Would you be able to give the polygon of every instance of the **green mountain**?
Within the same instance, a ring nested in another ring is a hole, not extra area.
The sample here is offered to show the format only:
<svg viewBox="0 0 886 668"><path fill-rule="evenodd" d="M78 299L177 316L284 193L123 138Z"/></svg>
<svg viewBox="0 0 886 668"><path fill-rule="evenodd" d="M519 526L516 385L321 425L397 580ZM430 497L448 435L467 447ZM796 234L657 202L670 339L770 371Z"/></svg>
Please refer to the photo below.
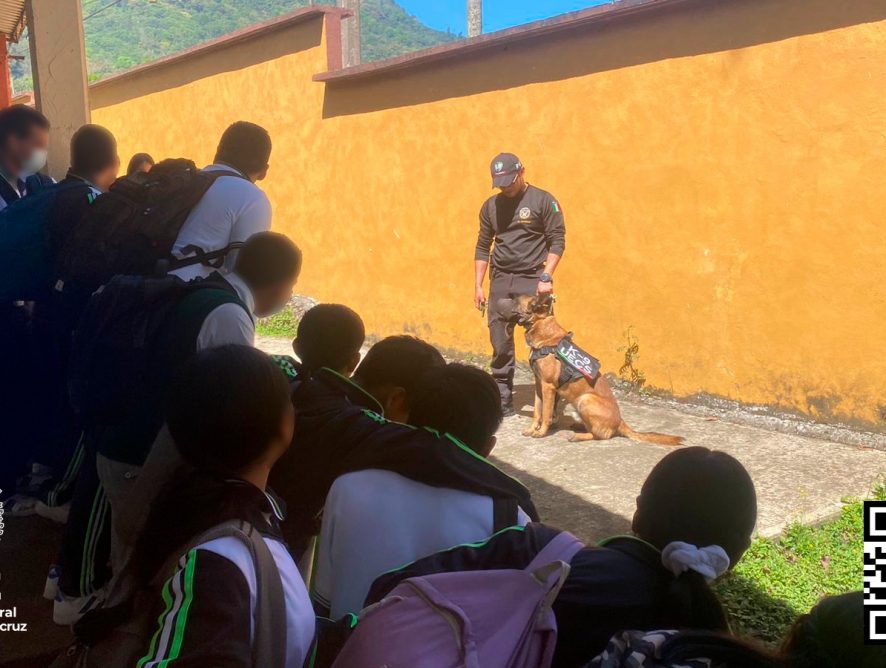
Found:
<svg viewBox="0 0 886 668"><path fill-rule="evenodd" d="M97 80L109 74L157 59L235 30L272 18L310 4L307 0L151 0L82 0L87 57L90 79ZM363 61L378 60L457 39L459 35L433 30L408 13L393 0L363 0L361 7ZM25 56L25 60L11 61L15 92L22 92L32 88L26 36L9 50L12 54ZM335 4L329 0L314 4Z"/></svg>

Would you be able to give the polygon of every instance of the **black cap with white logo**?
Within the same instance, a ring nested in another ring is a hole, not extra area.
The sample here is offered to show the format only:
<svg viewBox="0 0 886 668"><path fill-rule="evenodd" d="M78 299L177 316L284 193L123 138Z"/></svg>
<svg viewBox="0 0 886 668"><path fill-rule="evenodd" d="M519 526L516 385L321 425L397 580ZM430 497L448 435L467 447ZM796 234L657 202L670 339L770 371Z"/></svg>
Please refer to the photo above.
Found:
<svg viewBox="0 0 886 668"><path fill-rule="evenodd" d="M516 155L509 153L501 153L495 157L491 163L490 168L493 181L493 187L503 188L513 184L523 166L520 160Z"/></svg>

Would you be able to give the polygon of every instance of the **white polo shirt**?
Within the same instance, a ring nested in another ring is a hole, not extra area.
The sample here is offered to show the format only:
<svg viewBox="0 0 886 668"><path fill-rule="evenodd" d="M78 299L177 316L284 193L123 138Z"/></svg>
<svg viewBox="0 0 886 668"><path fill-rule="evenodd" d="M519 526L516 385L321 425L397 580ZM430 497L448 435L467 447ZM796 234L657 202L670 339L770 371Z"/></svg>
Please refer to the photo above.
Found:
<svg viewBox="0 0 886 668"><path fill-rule="evenodd" d="M193 244L207 252L221 249L233 242L243 242L256 233L270 230L272 215L271 205L265 193L247 179L233 176L222 176L217 179L190 213L180 231L173 248L173 254L183 258L182 249ZM189 280L198 276L208 276L215 269L198 264L182 268L171 272L185 280ZM211 164L202 171L226 171L241 173L232 167L221 164ZM227 256L224 268L227 272L233 269L236 253Z"/></svg>
<svg viewBox="0 0 886 668"><path fill-rule="evenodd" d="M494 532L493 503L492 498L463 491L426 485L389 471L372 469L345 474L336 479L326 499L316 561L316 573L312 586L312 595L317 602L329 608L332 620L360 610L372 584L379 575L423 557L460 544L482 541ZM526 525L530 518L519 509L518 524Z"/></svg>
<svg viewBox="0 0 886 668"><path fill-rule="evenodd" d="M254 298L249 288L241 278L235 273L229 273L223 277L233 288L242 302L247 306L249 314L238 304L232 303L222 304L211 311L204 320L197 338L196 347L197 351L229 344L235 344L253 346L255 337L254 308Z"/></svg>

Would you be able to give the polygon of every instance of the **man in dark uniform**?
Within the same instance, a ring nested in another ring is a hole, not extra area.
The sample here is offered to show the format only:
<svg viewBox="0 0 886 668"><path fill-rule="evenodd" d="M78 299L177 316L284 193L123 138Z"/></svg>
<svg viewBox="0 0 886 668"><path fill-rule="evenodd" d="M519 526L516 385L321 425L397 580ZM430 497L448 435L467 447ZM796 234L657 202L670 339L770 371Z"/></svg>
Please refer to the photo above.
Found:
<svg viewBox="0 0 886 668"><path fill-rule="evenodd" d="M491 163L492 186L502 191L487 200L481 209L479 231L475 254L475 306L482 310L488 303L482 287L489 263L492 244L488 320L493 353L491 371L498 385L505 416L513 415L512 395L515 364L514 323L506 320L497 312L496 305L499 299L519 294L540 294L553 292L553 274L565 249L565 231L564 218L558 201L549 193L525 182L523 163L511 153L501 153Z"/></svg>

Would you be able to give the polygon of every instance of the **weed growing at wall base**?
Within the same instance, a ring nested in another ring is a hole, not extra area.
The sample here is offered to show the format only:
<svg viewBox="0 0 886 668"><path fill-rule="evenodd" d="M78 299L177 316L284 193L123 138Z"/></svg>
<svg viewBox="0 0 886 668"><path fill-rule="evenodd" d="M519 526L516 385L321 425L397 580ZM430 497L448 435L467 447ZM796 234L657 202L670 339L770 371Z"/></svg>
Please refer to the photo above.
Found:
<svg viewBox="0 0 886 668"><path fill-rule="evenodd" d="M779 539L756 539L738 566L717 584L717 590L729 614L734 631L773 643L780 642L798 615L807 613L822 597L861 589L863 564L863 515L862 500L846 500L839 517L818 526L790 525ZM880 484L873 491L872 498L886 499L886 486Z"/></svg>
<svg viewBox="0 0 886 668"><path fill-rule="evenodd" d="M278 313L266 318L259 319L256 324L256 333L262 336L285 338L294 338L297 331L299 319L292 305L288 304Z"/></svg>
<svg viewBox="0 0 886 668"><path fill-rule="evenodd" d="M639 343L637 338L633 333L633 326L631 325L625 330L624 335L626 341L626 345L618 348L618 351L624 353L624 363L619 369L619 376L623 379L630 383L631 389L639 392L643 391L646 380L645 374L634 365L639 357Z"/></svg>

